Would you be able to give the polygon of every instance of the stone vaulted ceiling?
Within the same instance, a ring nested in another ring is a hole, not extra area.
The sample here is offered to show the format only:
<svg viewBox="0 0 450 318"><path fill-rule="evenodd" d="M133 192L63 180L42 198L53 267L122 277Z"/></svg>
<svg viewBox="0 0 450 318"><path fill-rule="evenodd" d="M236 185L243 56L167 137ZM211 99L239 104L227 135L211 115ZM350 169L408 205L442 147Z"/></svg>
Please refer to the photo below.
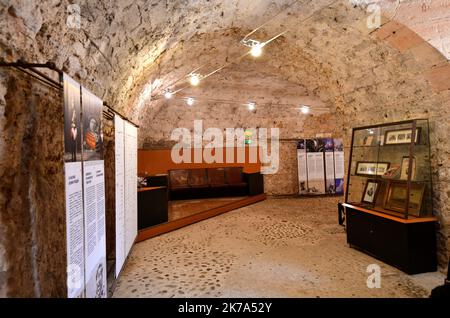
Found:
<svg viewBox="0 0 450 318"><path fill-rule="evenodd" d="M266 0L258 1L210 1L202 0L180 1L145 1L119 0L113 1L1 0L0 7L2 17L0 36L3 59L12 59L22 57L31 61L52 61L118 108L137 117L143 111L141 106L150 104L150 96L204 63L207 73L246 50L239 42L249 31L265 22L270 21L251 37L263 41L282 31L288 32L271 44L266 55L258 63L245 59L245 72L257 70L262 77L271 76L298 85L301 93L318 99L317 103L336 108L336 98L342 99L343 94L357 87L373 85L375 81L384 82L396 72L395 79L412 77L422 69L411 60L407 62L387 45L375 38L366 23L370 13L366 11L367 3L380 3L384 16L382 23L387 23L386 17L405 23L412 23L412 28L444 54L448 53L448 38L446 15L450 11L442 1L334 1L327 0L303 1ZM68 7L71 3L80 4L81 29L67 27ZM236 75L242 67L238 64L229 69ZM228 83L233 84L233 78L227 78ZM438 57L432 63L442 62ZM374 72L375 77L365 76ZM298 94L290 89L290 94ZM227 68L220 73L226 74Z"/></svg>

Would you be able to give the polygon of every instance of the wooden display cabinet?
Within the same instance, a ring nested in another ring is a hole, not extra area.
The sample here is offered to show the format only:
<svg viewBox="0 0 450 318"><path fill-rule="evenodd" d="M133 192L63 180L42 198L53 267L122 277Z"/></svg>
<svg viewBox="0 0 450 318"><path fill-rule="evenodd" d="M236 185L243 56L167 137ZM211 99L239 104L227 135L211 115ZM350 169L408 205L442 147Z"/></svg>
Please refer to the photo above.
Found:
<svg viewBox="0 0 450 318"><path fill-rule="evenodd" d="M346 216L347 240L350 246L363 251L386 263L396 267L409 274L437 271L436 240L436 226L437 218L433 216L431 171L430 161L429 127L427 119L416 119L401 122L354 128L353 130L344 207Z"/></svg>

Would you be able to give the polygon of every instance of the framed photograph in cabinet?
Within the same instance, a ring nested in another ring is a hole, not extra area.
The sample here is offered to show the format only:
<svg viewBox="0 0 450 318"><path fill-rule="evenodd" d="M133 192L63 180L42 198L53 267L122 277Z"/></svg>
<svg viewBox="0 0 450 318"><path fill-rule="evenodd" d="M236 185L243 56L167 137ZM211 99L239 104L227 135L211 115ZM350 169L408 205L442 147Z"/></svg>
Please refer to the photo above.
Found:
<svg viewBox="0 0 450 318"><path fill-rule="evenodd" d="M401 129L399 130L394 130L386 131L384 140L386 145L407 144L411 143L412 135L412 129ZM419 128L416 128L415 143L418 143L420 140L421 131L421 127L417 127Z"/></svg>
<svg viewBox="0 0 450 318"><path fill-rule="evenodd" d="M407 182L403 181L392 181L389 186L384 207L385 209L399 212L404 213L406 209L407 189ZM420 215L425 188L425 184L421 183L415 183L411 182L411 186L410 191L409 200L408 215L418 216Z"/></svg>
<svg viewBox="0 0 450 318"><path fill-rule="evenodd" d="M373 142L374 138L374 136L373 135L369 135L369 136L364 137L363 142L362 142L364 146L371 146Z"/></svg>
<svg viewBox="0 0 450 318"><path fill-rule="evenodd" d="M361 176L381 176L385 174L391 164L388 162L357 162L355 174Z"/></svg>
<svg viewBox="0 0 450 318"><path fill-rule="evenodd" d="M361 202L369 204L374 205L376 201L380 186L381 186L381 182L380 180L368 179L365 186Z"/></svg>
<svg viewBox="0 0 450 318"><path fill-rule="evenodd" d="M409 156L404 156L402 160L401 171L400 179L402 180L406 180L408 179L409 169L409 165L410 159L409 161ZM416 159L413 157L412 159L411 180L415 180L416 176Z"/></svg>

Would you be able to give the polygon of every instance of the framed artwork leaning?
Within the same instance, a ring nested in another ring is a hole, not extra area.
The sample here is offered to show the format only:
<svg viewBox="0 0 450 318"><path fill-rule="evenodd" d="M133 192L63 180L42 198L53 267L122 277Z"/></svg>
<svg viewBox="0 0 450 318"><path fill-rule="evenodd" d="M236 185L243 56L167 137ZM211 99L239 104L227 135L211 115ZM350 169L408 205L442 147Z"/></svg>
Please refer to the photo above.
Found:
<svg viewBox="0 0 450 318"><path fill-rule="evenodd" d="M363 203L374 205L377 199L378 194L381 186L381 181L379 180L372 179L368 179L366 183L361 201Z"/></svg>
<svg viewBox="0 0 450 318"><path fill-rule="evenodd" d="M406 211L407 187L407 182L403 181L392 181L389 186L384 206L385 209L403 213L407 212ZM419 218L422 207L422 203L425 191L425 184L423 183L411 182L410 194L409 195L408 214L415 216Z"/></svg>

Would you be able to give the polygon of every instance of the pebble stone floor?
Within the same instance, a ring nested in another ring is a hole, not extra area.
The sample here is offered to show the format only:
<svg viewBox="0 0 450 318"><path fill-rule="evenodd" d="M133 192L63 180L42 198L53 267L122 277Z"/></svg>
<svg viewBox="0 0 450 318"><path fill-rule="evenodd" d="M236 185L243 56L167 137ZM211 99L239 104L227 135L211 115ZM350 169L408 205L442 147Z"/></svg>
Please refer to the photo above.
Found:
<svg viewBox="0 0 450 318"><path fill-rule="evenodd" d="M400 271L348 246L344 228L337 224L336 198L272 198L186 227L136 244L121 274L114 293L114 297L336 297L428 297L430 290L444 281L444 275L438 272L409 276ZM367 268L368 264L378 264L381 268L381 289L371 289L367 287Z"/></svg>

